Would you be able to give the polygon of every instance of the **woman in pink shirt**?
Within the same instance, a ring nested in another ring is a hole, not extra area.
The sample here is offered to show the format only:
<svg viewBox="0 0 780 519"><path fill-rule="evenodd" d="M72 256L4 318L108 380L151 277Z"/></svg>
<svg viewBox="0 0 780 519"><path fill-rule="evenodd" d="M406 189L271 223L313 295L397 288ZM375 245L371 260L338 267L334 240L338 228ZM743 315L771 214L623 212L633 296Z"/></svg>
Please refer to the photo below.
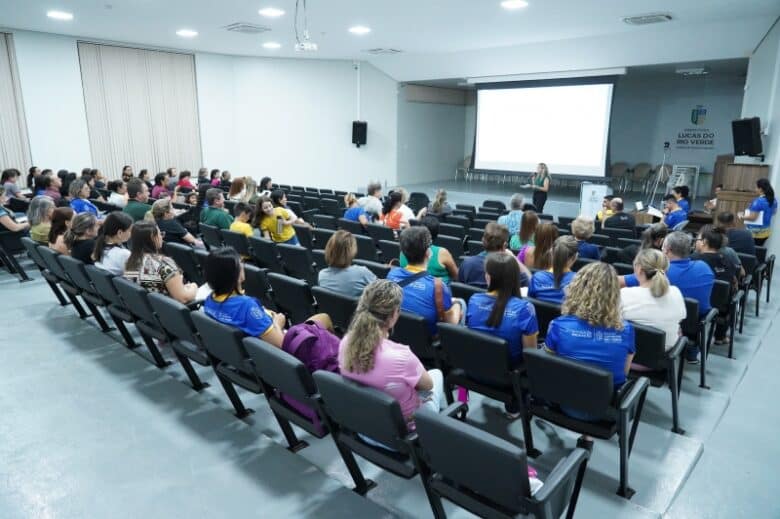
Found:
<svg viewBox="0 0 780 519"><path fill-rule="evenodd" d="M427 371L408 346L396 343L388 339L390 331L398 320L403 292L400 286L391 281L381 279L372 282L364 289L351 324L339 347L339 365L342 376L387 393L399 402L402 413L410 430L414 430L413 413L424 404L436 412L440 411L443 394L443 376L440 370L435 369Z"/></svg>

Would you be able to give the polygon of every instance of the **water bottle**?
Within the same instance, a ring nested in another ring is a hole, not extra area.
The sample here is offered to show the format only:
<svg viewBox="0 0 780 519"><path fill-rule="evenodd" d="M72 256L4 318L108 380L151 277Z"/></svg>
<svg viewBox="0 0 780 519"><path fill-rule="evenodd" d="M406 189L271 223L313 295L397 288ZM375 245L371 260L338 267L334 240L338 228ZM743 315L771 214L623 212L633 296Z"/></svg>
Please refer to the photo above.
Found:
<svg viewBox="0 0 780 519"><path fill-rule="evenodd" d="M276 234L281 235L282 233L284 224L283 219L281 216L277 216L276 223Z"/></svg>

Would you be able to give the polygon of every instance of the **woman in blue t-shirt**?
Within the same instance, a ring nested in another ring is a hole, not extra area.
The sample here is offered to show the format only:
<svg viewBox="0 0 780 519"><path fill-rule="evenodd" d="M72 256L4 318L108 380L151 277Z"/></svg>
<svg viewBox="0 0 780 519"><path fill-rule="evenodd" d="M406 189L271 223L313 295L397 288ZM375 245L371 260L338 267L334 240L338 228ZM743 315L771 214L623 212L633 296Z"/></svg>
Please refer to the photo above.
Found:
<svg viewBox="0 0 780 519"><path fill-rule="evenodd" d="M345 205L347 208L343 214L344 219L361 223L364 226L368 225L369 221L368 215L364 208L359 205L356 196L349 192L344 198Z"/></svg>
<svg viewBox="0 0 780 519"><path fill-rule="evenodd" d="M466 324L468 328L494 335L507 340L513 361L518 364L521 360L523 348L536 348L538 326L534 308L528 301L521 299L519 284L520 271L517 260L511 254L499 253L489 253L485 261L485 277L489 292L475 294L469 299L466 316Z"/></svg>
<svg viewBox="0 0 780 519"><path fill-rule="evenodd" d="M77 179L72 182L69 187L69 194L71 198L70 206L76 214L89 213L98 218L102 217L97 208L88 198L91 192L91 188L87 182L83 179Z"/></svg>
<svg viewBox="0 0 780 519"><path fill-rule="evenodd" d="M238 253L232 248L228 247L212 251L205 260L204 270L206 280L212 291L204 303L204 310L207 315L222 323L239 329L249 336L257 337L281 349L284 337L285 315L266 310L255 298L243 294L244 269Z"/></svg>
<svg viewBox="0 0 780 519"><path fill-rule="evenodd" d="M529 284L528 296L544 301L561 304L566 297L565 290L574 278L574 274L571 269L578 256L578 242L573 236L567 235L556 239L551 251L552 257L552 266L551 270L538 271L534 273Z"/></svg>
<svg viewBox="0 0 780 519"><path fill-rule="evenodd" d="M777 211L778 205L773 189L768 179L763 178L756 181L756 192L759 196L752 201L748 211L738 216L745 221L746 228L751 232L756 245L761 246L764 244L771 234L771 224L772 218Z"/></svg>

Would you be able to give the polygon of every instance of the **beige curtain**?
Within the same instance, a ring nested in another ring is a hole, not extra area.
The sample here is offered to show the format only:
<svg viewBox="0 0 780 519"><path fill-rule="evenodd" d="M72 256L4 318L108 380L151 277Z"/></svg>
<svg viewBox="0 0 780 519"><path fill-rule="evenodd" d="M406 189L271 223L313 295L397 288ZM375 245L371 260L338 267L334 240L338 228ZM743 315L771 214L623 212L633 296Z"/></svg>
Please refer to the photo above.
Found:
<svg viewBox="0 0 780 519"><path fill-rule="evenodd" d="M12 43L12 38L10 34L0 33L0 169L15 168L22 172L22 176L19 180L20 185L24 183L28 169L31 165L30 149L21 94Z"/></svg>
<svg viewBox="0 0 780 519"><path fill-rule="evenodd" d="M100 169L109 178L118 178L124 165L132 165L136 173L142 169L148 169L151 176L170 167L197 170L201 164L201 154L194 59L193 55L155 51L79 42L78 47L93 167Z"/></svg>

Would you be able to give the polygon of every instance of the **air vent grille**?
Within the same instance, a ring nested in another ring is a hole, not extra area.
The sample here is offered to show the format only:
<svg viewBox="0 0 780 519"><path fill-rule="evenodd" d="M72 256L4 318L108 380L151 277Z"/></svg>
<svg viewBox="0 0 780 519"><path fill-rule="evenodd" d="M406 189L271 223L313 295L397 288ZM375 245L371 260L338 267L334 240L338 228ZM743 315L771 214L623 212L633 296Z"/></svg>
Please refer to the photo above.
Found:
<svg viewBox="0 0 780 519"><path fill-rule="evenodd" d="M394 55L402 53L403 51L398 49L392 48L374 48L370 49L366 49L361 52L374 55Z"/></svg>
<svg viewBox="0 0 780 519"><path fill-rule="evenodd" d="M652 13L654 14L649 14L627 17L622 20L629 25L645 25L650 24L667 22L672 20L672 15L665 13Z"/></svg>
<svg viewBox="0 0 780 519"><path fill-rule="evenodd" d="M228 25L224 27L227 31L239 33L244 34L260 34L272 30L268 27L258 25L244 22L237 22Z"/></svg>

